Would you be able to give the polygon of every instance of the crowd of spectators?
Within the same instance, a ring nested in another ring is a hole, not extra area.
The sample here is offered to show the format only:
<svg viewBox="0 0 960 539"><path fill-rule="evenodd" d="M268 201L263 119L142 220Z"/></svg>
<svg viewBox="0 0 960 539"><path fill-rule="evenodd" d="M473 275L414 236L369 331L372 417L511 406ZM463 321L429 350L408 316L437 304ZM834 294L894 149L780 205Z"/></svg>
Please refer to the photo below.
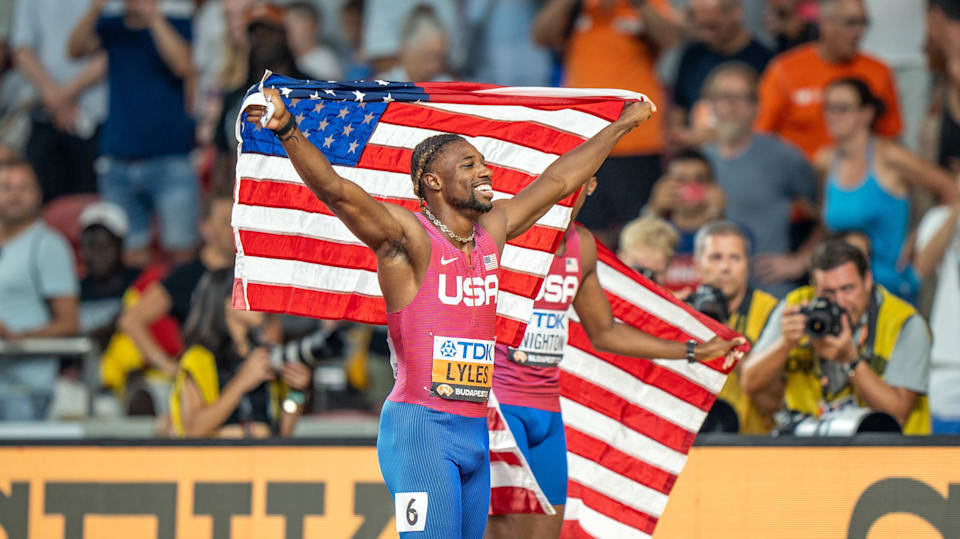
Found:
<svg viewBox="0 0 960 539"><path fill-rule="evenodd" d="M644 92L662 111L622 140L598 172L599 187L579 217L629 265L689 302L709 288L724 298L723 320L754 344L719 395L735 416L735 431L765 435L780 428L785 409L814 415L849 405L887 412L909 433L960 433L960 334L954 328L960 310L960 0L272 0L4 0L0 5L0 340L85 335L102 351L98 398L116 401L119 413L156 416L158 433L183 436L289 434L300 412L350 406L376 412L389 384L384 333L378 328L234 312L230 305L234 241L230 222L236 149L235 122L243 95L268 70L301 79L472 80L506 85L620 88ZM69 359L0 356L0 421L83 416L87 410L70 398L81 384L78 366ZM278 363L269 345L305 335L327 339L328 366ZM845 312L839 334L808 334L806 304L825 297Z"/></svg>

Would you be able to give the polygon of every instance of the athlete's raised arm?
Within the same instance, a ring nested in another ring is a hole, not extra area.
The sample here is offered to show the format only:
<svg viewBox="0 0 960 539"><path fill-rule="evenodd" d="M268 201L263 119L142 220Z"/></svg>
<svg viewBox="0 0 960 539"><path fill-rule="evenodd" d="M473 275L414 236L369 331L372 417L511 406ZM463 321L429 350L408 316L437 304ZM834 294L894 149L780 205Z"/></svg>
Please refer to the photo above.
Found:
<svg viewBox="0 0 960 539"><path fill-rule="evenodd" d="M503 227L507 240L513 239L527 230L555 204L575 191L594 175L621 137L648 119L655 109L650 102L632 102L625 105L619 118L582 144L561 156L545 169L539 177L514 197L495 202L493 211L482 217L482 222L489 229Z"/></svg>
<svg viewBox="0 0 960 539"><path fill-rule="evenodd" d="M581 255L582 279L580 287L573 301L573 306L587 335L594 347L598 350L621 355L645 358L682 359L686 357L686 344L652 336L631 326L616 321L612 314L610 306L601 286L596 272L597 254L595 241L592 234L584 228L579 229ZM741 338L730 341L715 337L709 341L697 345L694 349L696 361L703 361L726 355L728 362L740 358L740 352L733 350L746 341Z"/></svg>
<svg viewBox="0 0 960 539"><path fill-rule="evenodd" d="M305 137L286 108L276 89L265 88L263 92L266 99L275 106L275 112L266 127L274 131L286 151L293 166L305 183L357 237L368 246L380 257L386 254L404 252L405 235L401 212L409 214L407 210L377 201L355 183L338 175L322 152ZM251 105L246 108L247 121L257 123L265 113L265 106Z"/></svg>

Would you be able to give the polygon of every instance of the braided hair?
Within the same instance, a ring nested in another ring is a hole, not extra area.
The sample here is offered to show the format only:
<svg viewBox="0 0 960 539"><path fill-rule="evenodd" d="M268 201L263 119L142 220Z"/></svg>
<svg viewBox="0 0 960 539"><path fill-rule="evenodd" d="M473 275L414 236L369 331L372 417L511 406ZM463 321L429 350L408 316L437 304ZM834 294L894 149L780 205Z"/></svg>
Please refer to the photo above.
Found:
<svg viewBox="0 0 960 539"><path fill-rule="evenodd" d="M414 194L420 201L421 205L424 204L424 197L422 187L422 177L424 173L428 172L428 168L433 159L446 144L459 141L465 141L464 137L454 134L444 133L429 137L417 144L412 153L410 168Z"/></svg>

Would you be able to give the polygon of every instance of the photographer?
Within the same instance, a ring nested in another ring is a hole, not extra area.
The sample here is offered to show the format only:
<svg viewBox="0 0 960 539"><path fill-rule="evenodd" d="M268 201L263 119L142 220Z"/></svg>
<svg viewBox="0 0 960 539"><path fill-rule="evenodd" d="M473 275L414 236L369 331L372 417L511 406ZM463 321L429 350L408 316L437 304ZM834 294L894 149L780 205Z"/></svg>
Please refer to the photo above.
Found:
<svg viewBox="0 0 960 539"><path fill-rule="evenodd" d="M702 286L687 300L697 309L717 319L746 337L751 343L757 340L777 302L774 296L749 286L751 243L742 227L730 221L715 221L700 228L695 237L695 269ZM741 389L739 380L740 364L730 374L718 397L729 403L736 411L739 422L739 434L767 434L774 428L772 413L763 413L759 409L774 410L779 408L782 388L758 392L752 398ZM754 399L762 402L759 406L754 404Z"/></svg>
<svg viewBox="0 0 960 539"><path fill-rule="evenodd" d="M742 368L741 377L744 390L753 397L785 379L784 399L787 409L817 416L826 409L855 405L887 413L900 423L905 434L929 434L930 416L926 394L929 380L931 339L926 323L911 305L874 283L866 258L861 251L842 240L832 239L820 244L814 251L811 262L813 284L792 291L778 306Z"/></svg>
<svg viewBox="0 0 960 539"><path fill-rule="evenodd" d="M304 391L309 386L311 371L305 364L297 361L284 362L281 370L276 368L267 349L256 345L250 338L267 326L264 313L234 310L231 305L234 272L232 267L206 273L196 289L193 306L187 319L184 331L186 350L182 357L170 401L171 420L175 434L180 437L266 437L274 433L284 436L291 435L301 409L287 406L290 401L284 402L291 390Z"/></svg>

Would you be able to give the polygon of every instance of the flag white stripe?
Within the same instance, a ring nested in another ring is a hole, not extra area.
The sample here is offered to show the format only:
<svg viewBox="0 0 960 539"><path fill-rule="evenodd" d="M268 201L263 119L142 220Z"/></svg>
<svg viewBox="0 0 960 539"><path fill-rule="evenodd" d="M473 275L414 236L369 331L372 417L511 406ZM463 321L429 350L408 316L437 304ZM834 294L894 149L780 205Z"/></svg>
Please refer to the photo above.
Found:
<svg viewBox="0 0 960 539"><path fill-rule="evenodd" d="M522 171L535 176L539 175L543 170L557 159L558 155L544 152L528 147L494 138L481 136L477 137L463 135L464 139L474 145L488 163L500 165ZM447 132L443 131L395 125L384 122L379 122L367 143L396 147L412 149L420 142L428 137Z"/></svg>
<svg viewBox="0 0 960 539"><path fill-rule="evenodd" d="M596 462L573 453L568 453L569 478L582 484L616 501L642 512L655 517L661 516L667 504L668 496L605 467Z"/></svg>
<svg viewBox="0 0 960 539"><path fill-rule="evenodd" d="M534 300L526 297L502 290L499 290L497 300L497 314L503 317L509 318L517 320L518 315L523 317L520 321L526 322L530 317L533 308Z"/></svg>
<svg viewBox="0 0 960 539"><path fill-rule="evenodd" d="M598 278L602 287L608 290L615 290L618 296L635 305L642 306L644 310L697 338L705 341L713 337L714 333L710 329L681 307L668 301L599 260L597 266Z"/></svg>
<svg viewBox="0 0 960 539"><path fill-rule="evenodd" d="M409 176L404 174L350 167L337 166L333 168L342 176L356 183L367 192L373 195L382 197L415 200ZM238 161L238 175L243 178L262 179L304 184L288 160L280 157L251 154L242 154ZM572 209L561 205L554 205L537 221L537 225L560 229L565 229L570 220ZM493 196L494 200L512 198L510 194L494 191Z"/></svg>
<svg viewBox="0 0 960 539"><path fill-rule="evenodd" d="M726 381L727 375L721 372L699 363L691 363L685 360L655 359L654 361L657 365L673 372L704 388L714 394L719 393Z"/></svg>
<svg viewBox="0 0 960 539"><path fill-rule="evenodd" d="M637 459L674 474L678 474L685 464L686 456L666 446L654 439L630 429L620 422L572 400L561 396L560 400L564 424L592 437L596 438Z"/></svg>
<svg viewBox="0 0 960 539"><path fill-rule="evenodd" d="M603 262L598 261L596 271L601 285L604 289L633 304L639 306L652 315L672 325L702 341L706 341L714 337L715 333L689 313L682 308L666 300ZM691 364L684 362L673 362L666 360L659 364L683 376L689 380L716 394L725 383L726 375L702 364Z"/></svg>
<svg viewBox="0 0 960 539"><path fill-rule="evenodd" d="M233 209L232 226L238 229L306 237L346 244L363 245L342 221L334 216L294 209L236 204ZM500 264L511 269L543 276L548 271L552 255L543 251L512 245L505 245ZM536 271L540 267L544 268L542 273Z"/></svg>
<svg viewBox="0 0 960 539"><path fill-rule="evenodd" d="M500 487L516 487L529 488L529 485L519 477L517 471L522 469L522 466L513 466L505 462L499 461L493 461L490 463L491 471L491 488Z"/></svg>
<svg viewBox="0 0 960 539"><path fill-rule="evenodd" d="M242 230L249 230L322 239L339 243L363 245L341 220L334 216L293 209L235 204L232 219L232 225Z"/></svg>
<svg viewBox="0 0 960 539"><path fill-rule="evenodd" d="M696 432L706 416L706 412L655 386L646 383L614 365L573 346L567 346L562 364L563 369L569 373L608 390L626 400L639 405L651 412L691 432Z"/></svg>
<svg viewBox="0 0 960 539"><path fill-rule="evenodd" d="M657 365L673 372L704 388L712 393L718 393L725 383L726 375L711 368L698 363L690 363L686 361L671 359L659 359L652 359ZM604 290L630 302L625 296L631 295L629 289L622 287L623 282L618 282L619 288L604 286ZM575 322L581 322L575 310L572 306L568 310L568 318ZM601 265L608 271L620 273L599 261L598 263L598 273ZM676 307L653 293L650 294L655 297L663 303ZM627 281L641 288L644 287L625 277L621 281ZM648 309L649 304L643 304L645 309L653 315L652 309ZM668 323L676 325L672 319L666 319ZM614 318L618 322L624 322L618 318Z"/></svg>
<svg viewBox="0 0 960 539"><path fill-rule="evenodd" d="M524 272L545 276L549 269L554 257L553 253L546 252L505 244L500 261L500 266L517 269L524 268ZM542 274L535 271L538 267L546 269Z"/></svg>
<svg viewBox="0 0 960 539"><path fill-rule="evenodd" d="M571 109L562 109L553 111L541 110L523 106L458 104L425 102L420 105L450 112L465 114L501 121L522 121L538 123L577 135L586 139L595 134L611 123L594 115Z"/></svg>
<svg viewBox="0 0 960 539"><path fill-rule="evenodd" d="M613 538L634 539L650 539L651 536L639 530L596 511L586 505L578 498L568 498L565 506L564 519L575 521L590 535L599 539Z"/></svg>
<svg viewBox="0 0 960 539"><path fill-rule="evenodd" d="M247 255L243 257L242 264L248 281L256 283L289 286L300 288L342 293L355 292L370 296L382 296L376 272L357 269L336 267L291 260L257 257Z"/></svg>

